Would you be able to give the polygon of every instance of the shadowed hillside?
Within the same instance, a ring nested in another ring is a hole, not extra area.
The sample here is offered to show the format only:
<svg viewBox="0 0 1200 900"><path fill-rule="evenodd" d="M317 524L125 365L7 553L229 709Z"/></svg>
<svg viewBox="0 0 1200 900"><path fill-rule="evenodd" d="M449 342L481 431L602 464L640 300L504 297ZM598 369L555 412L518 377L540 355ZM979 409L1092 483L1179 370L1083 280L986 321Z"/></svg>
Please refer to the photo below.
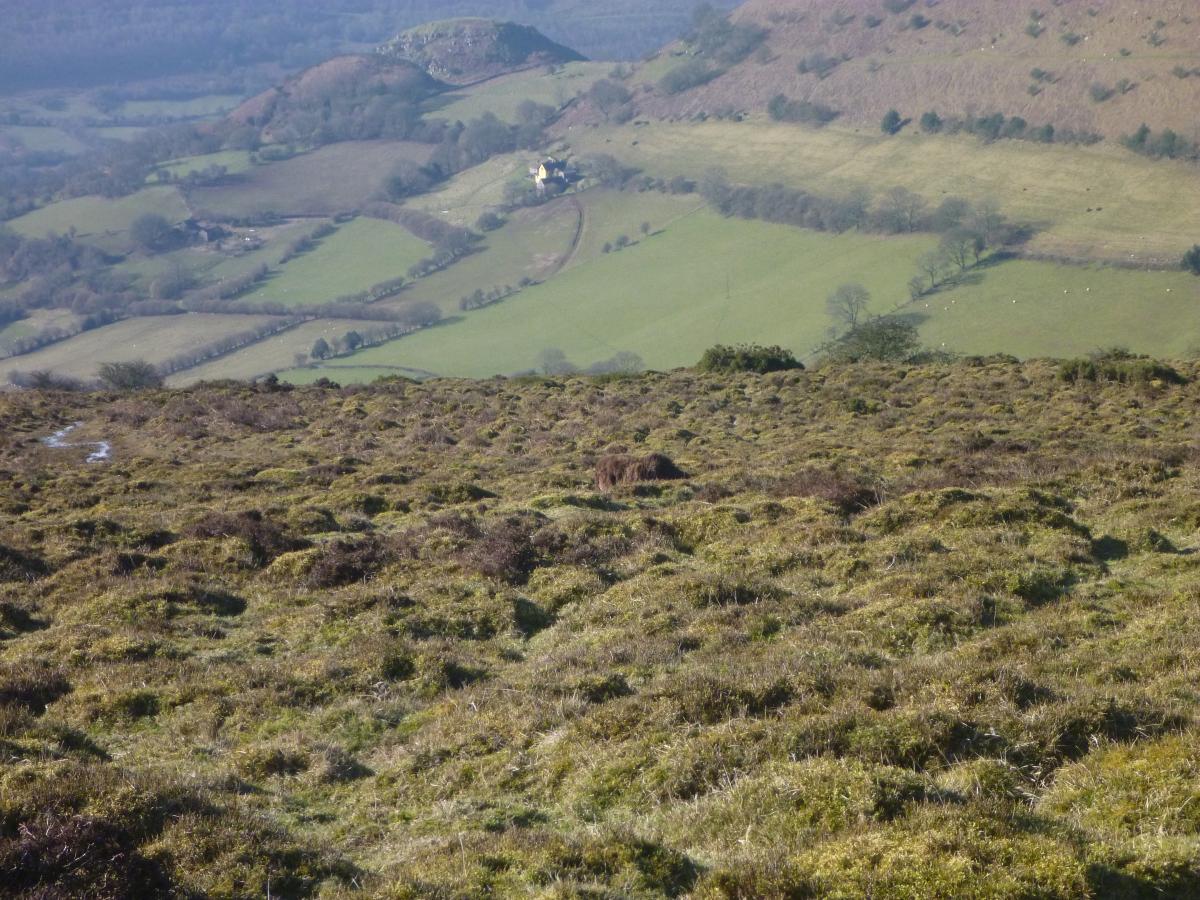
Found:
<svg viewBox="0 0 1200 900"><path fill-rule="evenodd" d="M1045 5L973 0L945 0L934 5L898 0L750 0L732 15L735 23L764 32L763 43L744 59L721 62L719 52L700 53L711 71L729 70L700 87L669 96L645 97L641 103L642 113L659 116L689 115L725 107L760 112L776 94L832 107L846 120L877 127L884 113L893 107L914 121L929 109L946 116L1001 114L1021 117L1031 124L1100 134L1113 139L1135 131L1144 121L1154 129L1173 128L1188 140L1195 140L1195 107L1200 74L1200 18L1194 4L1181 0L1139 5L1112 0L1069 0ZM686 63L685 48L675 49L675 64ZM654 71L666 70L667 62L660 59Z"/></svg>
<svg viewBox="0 0 1200 900"><path fill-rule="evenodd" d="M630 378L399 382L355 389L228 385L122 395L4 394L0 399L0 876L10 896L435 897L1186 897L1200 890L1196 711L1200 460L1195 447L1199 368L1033 363L978 359L950 365L850 365L762 376L673 373ZM595 465L618 451L652 461L639 471L687 477L594 489ZM111 444L111 462L83 462L99 441Z"/></svg>

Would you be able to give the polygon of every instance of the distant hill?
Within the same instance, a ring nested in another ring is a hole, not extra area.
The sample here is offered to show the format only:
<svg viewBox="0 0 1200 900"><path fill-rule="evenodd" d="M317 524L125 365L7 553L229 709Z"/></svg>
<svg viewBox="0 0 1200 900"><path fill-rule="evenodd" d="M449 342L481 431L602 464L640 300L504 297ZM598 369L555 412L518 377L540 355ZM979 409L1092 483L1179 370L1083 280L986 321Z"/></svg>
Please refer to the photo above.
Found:
<svg viewBox="0 0 1200 900"><path fill-rule="evenodd" d="M581 55L554 42L530 26L479 19L458 19L434 23L401 33L371 54L340 56L316 65L249 99L228 116L232 124L259 128L259 137L266 142L314 139L357 139L381 136L378 122L393 115L416 122L419 102L451 87L472 84L536 66L561 64L584 59Z"/></svg>
<svg viewBox="0 0 1200 900"><path fill-rule="evenodd" d="M386 43L378 52L384 60L416 64L433 77L452 85L469 84L531 66L558 64L583 60L582 55L549 39L535 28L510 22L503 23L485 19L472 18L441 21L405 31Z"/></svg>
<svg viewBox="0 0 1200 900"><path fill-rule="evenodd" d="M640 112L658 117L690 116L724 108L761 112L776 94L837 109L843 121L876 125L892 107L915 121L927 110L946 116L983 115L998 112L1036 124L1099 133L1114 139L1147 123L1154 129L1173 128L1189 141L1197 138L1198 87L1200 83L1200 17L1193 2L1174 0L1147 5L1113 0L1064 0L1043 6L985 0L943 0L935 5L902 0L749 0L731 16L754 50L730 61L711 48L681 44L665 52L649 72L656 76L681 67L692 66L691 80L705 83L671 93L660 86L638 99Z"/></svg>

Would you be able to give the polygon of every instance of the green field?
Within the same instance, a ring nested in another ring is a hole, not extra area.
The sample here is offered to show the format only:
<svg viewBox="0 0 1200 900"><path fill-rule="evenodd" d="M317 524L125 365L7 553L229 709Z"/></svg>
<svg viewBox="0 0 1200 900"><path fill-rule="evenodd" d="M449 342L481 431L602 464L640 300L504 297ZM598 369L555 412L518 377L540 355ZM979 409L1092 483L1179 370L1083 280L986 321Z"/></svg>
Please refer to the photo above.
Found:
<svg viewBox="0 0 1200 900"><path fill-rule="evenodd" d="M475 88L439 96L430 109L430 116L451 121L468 121L489 112L506 121L515 122L517 109L522 102L528 100L558 108L588 89L611 70L612 65L607 63L579 62L565 65L555 74L547 75L544 69L533 70L493 79Z"/></svg>
<svg viewBox="0 0 1200 900"><path fill-rule="evenodd" d="M79 317L69 310L57 309L37 309L30 311L25 318L0 328L0 355L7 354L11 341L30 336L48 327L70 327ZM0 298L4 297L4 292L0 292Z"/></svg>
<svg viewBox="0 0 1200 900"><path fill-rule="evenodd" d="M195 210L234 217L246 217L268 212L286 216L325 216L356 209L374 198L394 166L403 159L425 163L432 152L432 146L405 142L373 141L332 144L287 160L258 166L223 185L191 189L189 198Z"/></svg>
<svg viewBox="0 0 1200 900"><path fill-rule="evenodd" d="M449 268L413 283L396 302L406 304L416 300L435 303L449 314L457 314L459 299L479 289L486 291L507 286L517 286L522 279L542 280L557 271L567 259L579 226L580 216L576 204L565 198L545 206L514 212L506 226L488 234L477 252L467 256Z"/></svg>
<svg viewBox="0 0 1200 900"><path fill-rule="evenodd" d="M770 340L804 351L820 342L828 323L824 308L825 296L843 282L861 281L874 293L879 310L893 306L912 272L914 260L934 243L927 237L885 239L851 234L836 236L755 222L729 221L702 210L627 249L578 263L544 285L534 287L498 305L467 314L462 322L429 330L353 356L355 364L404 366L450 375L484 377L534 368L543 349L559 348L576 364L589 365L621 351L634 351L655 369L691 364L708 345L721 342Z"/></svg>
<svg viewBox="0 0 1200 900"><path fill-rule="evenodd" d="M164 163L159 168L173 176L181 178L214 166L224 167L229 174L239 174L251 170L252 164L249 151L241 150L230 150L209 154L189 157Z"/></svg>
<svg viewBox="0 0 1200 900"><path fill-rule="evenodd" d="M67 155L76 155L84 152L88 147L78 138L60 128L36 126L7 126L0 129L0 135L16 139L30 152L45 153L59 153Z"/></svg>
<svg viewBox="0 0 1200 900"><path fill-rule="evenodd" d="M471 228L482 213L504 204L504 186L510 181L527 177L528 170L539 154L531 152L499 155L477 166L459 174L435 191L410 200L409 204L444 218L456 224Z"/></svg>
<svg viewBox="0 0 1200 900"><path fill-rule="evenodd" d="M271 319L265 316L189 314L184 316L167 316L135 318L83 333L73 338L4 362L4 373L15 371L26 373L42 370L49 370L61 375L82 378L93 377L100 363L141 359L154 363L160 363L190 348L203 345L226 335L245 331Z"/></svg>
<svg viewBox="0 0 1200 900"><path fill-rule="evenodd" d="M1029 250L1078 258L1172 263L1200 237L1200 179L1193 163L1148 160L1111 144L1081 147L1000 140L989 145L969 136L926 136L910 130L890 139L874 133L831 126L820 130L753 120L742 123L669 124L596 130L576 129L570 137L573 154L610 153L659 177L686 175L698 178L719 165L736 182L763 184L779 182L819 192L840 192L864 185L878 193L896 185L915 190L935 205L946 195L997 198L1010 218L1033 223L1040 229Z"/></svg>
<svg viewBox="0 0 1200 900"><path fill-rule="evenodd" d="M151 187L129 196L117 199L89 196L56 202L7 223L13 230L27 237L42 237L51 232L62 234L74 228L81 240L111 251L124 252L130 248L127 232L134 220L147 213L159 213L174 223L188 218L188 209L178 191L172 187Z"/></svg>
<svg viewBox="0 0 1200 900"><path fill-rule="evenodd" d="M1081 355L1113 344L1165 358L1179 358L1200 353L1200 281L1185 272L1150 272L1100 267L1070 267L1041 262L1016 260L983 271L980 283L937 294L913 305L912 311L930 318L920 331L927 345L967 353L987 354L1002 351L1026 358Z"/></svg>
<svg viewBox="0 0 1200 900"><path fill-rule="evenodd" d="M307 354L316 340L320 337L328 342L345 335L348 331L369 329L375 323L345 319L323 319L306 323L271 336L243 350L194 368L182 371L167 379L170 386L183 386L204 380L235 379L247 380L293 366L297 354ZM323 373L314 373L314 380Z"/></svg>
<svg viewBox="0 0 1200 900"><path fill-rule="evenodd" d="M393 223L369 218L358 218L340 227L335 234L320 241L315 249L291 261L264 283L261 289L245 297L249 301L278 302L293 306L330 302L340 296L362 291L376 284L405 275L412 264L431 254L431 248L402 227Z"/></svg>
<svg viewBox="0 0 1200 900"><path fill-rule="evenodd" d="M161 117L177 120L215 117L231 111L241 103L243 98L241 95L224 95L214 94L183 100L139 100L125 102L120 111L122 116L129 118L157 118Z"/></svg>
<svg viewBox="0 0 1200 900"><path fill-rule="evenodd" d="M1156 355L1177 356L1195 350L1200 341L1200 282L1184 273L1069 266L1017 259L976 269L960 284L909 305L905 284L916 271L915 260L934 243L930 236L887 238L857 234L832 235L757 222L721 218L698 206L694 197L596 192L556 201L550 208L578 203L585 209L583 237L561 273L486 310L459 314L447 291L423 293L422 282L405 299L432 299L461 320L358 353L347 362L373 369L365 373L341 372L342 381L374 375L376 366L399 366L447 375L481 377L535 368L541 351L557 347L576 365L587 366L625 350L637 353L649 366L661 369L690 364L710 344L743 341L781 343L806 357L826 339L830 323L824 300L840 283L861 282L873 293L875 312L902 311L920 325L922 340L930 347L966 353L1006 352L1022 357L1078 355L1114 343ZM458 296L470 292L467 261L437 277L457 279ZM639 243L604 255L602 244L624 233ZM483 290L509 282L487 281L487 253L470 277L484 277ZM653 233L643 239L636 224L649 220ZM497 234L519 234L522 228L514 222ZM562 210L558 211L560 229L569 224Z"/></svg>

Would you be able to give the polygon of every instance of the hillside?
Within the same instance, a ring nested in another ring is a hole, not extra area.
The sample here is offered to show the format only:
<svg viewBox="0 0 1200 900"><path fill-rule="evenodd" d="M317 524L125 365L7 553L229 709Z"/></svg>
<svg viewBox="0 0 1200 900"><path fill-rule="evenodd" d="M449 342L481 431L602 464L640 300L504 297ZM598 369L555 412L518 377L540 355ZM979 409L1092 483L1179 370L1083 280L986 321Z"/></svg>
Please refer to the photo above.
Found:
<svg viewBox="0 0 1200 900"><path fill-rule="evenodd" d="M1172 128L1189 140L1195 140L1196 80L1200 73L1200 17L1188 0L1172 0L1142 6L1116 0L1065 0L1044 6L983 0L943 0L934 6L905 0L845 0L834 5L822 0L749 0L732 15L736 23L765 32L765 40L743 59L722 62L719 53L700 54L712 70L726 71L705 85L667 97L660 89L638 99L640 113L655 117L678 117L727 108L760 113L776 93L833 107L844 121L876 128L885 112L894 107L915 123L924 112L934 110L944 117L998 113L1021 117L1033 125L1100 134L1114 140L1146 123L1156 130ZM698 49L683 45L666 54L648 70L656 79Z"/></svg>
<svg viewBox="0 0 1200 900"><path fill-rule="evenodd" d="M849 366L767 376L707 377L684 371L635 378L408 383L353 389L222 386L127 395L3 394L0 403L0 875L9 896L550 897L1138 898L1195 896L1200 887L1196 712L1200 461L1195 444L1200 367L1185 367L1186 385L1065 383L1051 365L978 360L945 366ZM616 449L667 453L688 477L595 491L593 466ZM79 421L62 450L42 439ZM108 462L83 462L101 440L111 447Z"/></svg>

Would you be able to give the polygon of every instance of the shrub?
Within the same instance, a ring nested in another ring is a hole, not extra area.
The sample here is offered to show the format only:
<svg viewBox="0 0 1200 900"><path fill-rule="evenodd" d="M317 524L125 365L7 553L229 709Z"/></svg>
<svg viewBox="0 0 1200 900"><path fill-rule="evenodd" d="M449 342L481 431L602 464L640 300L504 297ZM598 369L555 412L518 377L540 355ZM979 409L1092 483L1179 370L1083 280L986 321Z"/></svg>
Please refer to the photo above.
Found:
<svg viewBox="0 0 1200 900"><path fill-rule="evenodd" d="M772 372L804 369L803 364L797 360L792 352L779 346L766 346L755 344L742 344L734 346L717 345L706 350L697 366L698 371L725 374L744 372L763 374Z"/></svg>
<svg viewBox="0 0 1200 900"><path fill-rule="evenodd" d="M1135 355L1119 348L1100 352L1090 357L1064 361L1059 368L1059 378L1073 384L1081 381L1100 382L1115 382L1123 384L1148 385L1156 383L1167 384L1183 384L1185 379L1173 367L1144 355Z"/></svg>
<svg viewBox="0 0 1200 900"><path fill-rule="evenodd" d="M162 387L163 379L154 365L142 360L135 361L102 364L98 371L98 377L110 389L120 391L134 391Z"/></svg>
<svg viewBox="0 0 1200 900"><path fill-rule="evenodd" d="M703 85L715 79L723 72L719 69L711 67L701 59L691 59L681 64L664 75L659 82L660 89L666 94L675 95Z"/></svg>
<svg viewBox="0 0 1200 900"><path fill-rule="evenodd" d="M784 94L778 94L768 103L768 114L775 121L817 125L823 125L835 119L839 114L836 110L822 104L805 101L789 100Z"/></svg>

